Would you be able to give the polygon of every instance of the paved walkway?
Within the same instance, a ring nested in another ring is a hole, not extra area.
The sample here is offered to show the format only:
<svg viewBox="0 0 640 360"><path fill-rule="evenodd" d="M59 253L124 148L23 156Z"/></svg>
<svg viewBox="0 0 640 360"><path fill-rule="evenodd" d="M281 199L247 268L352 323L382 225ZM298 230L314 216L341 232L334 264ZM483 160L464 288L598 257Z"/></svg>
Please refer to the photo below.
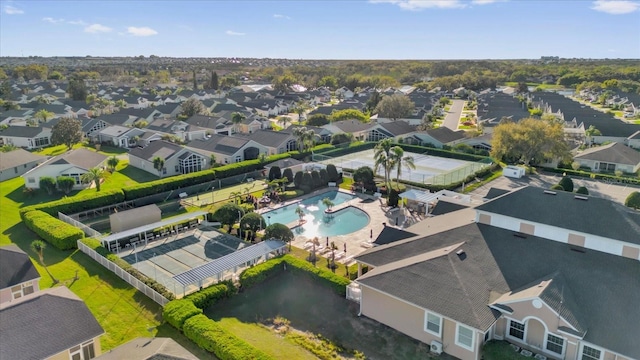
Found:
<svg viewBox="0 0 640 360"><path fill-rule="evenodd" d="M458 129L459 122L465 101L463 100L452 100L452 104L449 111L447 112L444 120L442 126L446 127L454 131Z"/></svg>

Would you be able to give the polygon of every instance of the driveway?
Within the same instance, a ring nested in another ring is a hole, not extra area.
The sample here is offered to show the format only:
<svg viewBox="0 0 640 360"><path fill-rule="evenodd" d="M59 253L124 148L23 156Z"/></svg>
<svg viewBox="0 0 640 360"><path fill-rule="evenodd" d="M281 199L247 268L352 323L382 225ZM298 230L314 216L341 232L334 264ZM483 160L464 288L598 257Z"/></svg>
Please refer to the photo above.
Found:
<svg viewBox="0 0 640 360"><path fill-rule="evenodd" d="M449 111L447 112L442 126L446 127L454 131L458 129L459 122L463 108L464 104L464 100L452 100L452 104Z"/></svg>

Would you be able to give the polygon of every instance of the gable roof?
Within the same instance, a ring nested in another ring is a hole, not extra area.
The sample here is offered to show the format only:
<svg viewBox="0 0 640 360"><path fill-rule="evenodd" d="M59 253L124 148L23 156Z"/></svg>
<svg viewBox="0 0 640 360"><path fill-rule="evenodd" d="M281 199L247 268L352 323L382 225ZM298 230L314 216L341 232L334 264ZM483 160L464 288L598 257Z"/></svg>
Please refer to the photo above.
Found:
<svg viewBox="0 0 640 360"><path fill-rule="evenodd" d="M467 208L468 206L459 203L451 202L447 201L441 198L436 204L430 214L434 216L445 214L463 209Z"/></svg>
<svg viewBox="0 0 640 360"><path fill-rule="evenodd" d="M44 128L40 126L36 127L26 126L11 126L0 132L0 137L14 137L29 138L33 138L37 136L43 132Z"/></svg>
<svg viewBox="0 0 640 360"><path fill-rule="evenodd" d="M107 159L107 156L84 148L77 148L79 149L74 149L65 153L54 157L41 165L67 164L88 170L89 169L98 166Z"/></svg>
<svg viewBox="0 0 640 360"><path fill-rule="evenodd" d="M561 191L554 192L534 187L527 186L480 205L475 209L543 224L600 236L625 242L640 244L640 236L634 236L630 234L640 234L640 214L634 212L620 204L601 198L590 196L575 197L573 193ZM526 206L514 206L514 204L526 204Z"/></svg>
<svg viewBox="0 0 640 360"><path fill-rule="evenodd" d="M10 302L0 304L0 338L2 345L0 349L0 359L44 359L77 345L104 334L103 330L83 301L67 288L62 286L40 291ZM64 331L54 331L59 328Z"/></svg>
<svg viewBox="0 0 640 360"><path fill-rule="evenodd" d="M150 143L150 144L143 148L135 148L130 150L129 155L150 161L152 161L155 157L159 157L165 160L170 158L184 148L182 146L162 140L160 141L154 141Z"/></svg>
<svg viewBox="0 0 640 360"><path fill-rule="evenodd" d="M491 187L486 194L483 199L487 199L488 200L493 199L497 197L505 194L510 192L512 190L508 190L492 187Z"/></svg>
<svg viewBox="0 0 640 360"><path fill-rule="evenodd" d="M244 136L266 147L271 147L275 148L281 145L293 137L290 133L268 130L257 130L252 133Z"/></svg>
<svg viewBox="0 0 640 360"><path fill-rule="evenodd" d="M454 131L446 127L442 126L441 127L433 129L426 130L425 132L433 138L442 143L446 144L453 141L460 140L465 138L463 131Z"/></svg>
<svg viewBox="0 0 640 360"><path fill-rule="evenodd" d="M187 144L188 147L221 154L232 155L239 151L244 146L250 141L250 139L233 136L229 136L217 134L212 134L209 138L193 140Z"/></svg>
<svg viewBox="0 0 640 360"><path fill-rule="evenodd" d="M9 152L0 152L0 172L9 169L16 167L21 165L39 161L45 161L48 157L32 153L23 149L17 149Z"/></svg>
<svg viewBox="0 0 640 360"><path fill-rule="evenodd" d="M14 244L5 246L0 247L0 289L7 288L30 280L34 280L41 277L27 254Z"/></svg>
<svg viewBox="0 0 640 360"><path fill-rule="evenodd" d="M606 145L590 148L583 151L574 157L576 159L581 159L628 165L637 166L640 162L640 152L618 142L614 142Z"/></svg>
<svg viewBox="0 0 640 360"><path fill-rule="evenodd" d="M97 360L113 360L128 359L151 360L197 360L198 358L174 340L170 338L154 337L156 338L140 337L134 339L107 352L95 358Z"/></svg>
<svg viewBox="0 0 640 360"><path fill-rule="evenodd" d="M376 239L373 242L373 244L378 245L383 245L410 238L418 235L417 234L393 227L389 226L384 226L383 229Z"/></svg>
<svg viewBox="0 0 640 360"><path fill-rule="evenodd" d="M333 125L341 130L346 133L358 132L367 130L376 125L371 123L363 123L357 120L345 120L341 121L333 122L328 125Z"/></svg>
<svg viewBox="0 0 640 360"><path fill-rule="evenodd" d="M405 121L398 120L398 121L387 122L385 123L380 123L379 125L392 135L395 136L401 135L416 131L416 127L412 125Z"/></svg>

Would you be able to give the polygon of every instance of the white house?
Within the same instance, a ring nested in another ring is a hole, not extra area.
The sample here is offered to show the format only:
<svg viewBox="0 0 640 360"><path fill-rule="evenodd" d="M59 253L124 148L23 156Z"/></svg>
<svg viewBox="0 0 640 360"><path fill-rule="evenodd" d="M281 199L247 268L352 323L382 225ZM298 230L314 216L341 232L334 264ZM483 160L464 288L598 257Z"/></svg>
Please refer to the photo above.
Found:
<svg viewBox="0 0 640 360"><path fill-rule="evenodd" d="M51 129L47 127L14 126L10 126L1 132L0 133L0 143L4 144L8 144L27 149L36 149L51 145Z"/></svg>
<svg viewBox="0 0 640 360"><path fill-rule="evenodd" d="M108 156L82 148L78 148L54 157L46 161L22 175L25 181L25 187L38 190L41 177L53 177L54 179L60 176L72 177L77 182L72 189L79 189L88 187L92 184L83 184L81 181L81 176L92 168L104 166L103 165Z"/></svg>

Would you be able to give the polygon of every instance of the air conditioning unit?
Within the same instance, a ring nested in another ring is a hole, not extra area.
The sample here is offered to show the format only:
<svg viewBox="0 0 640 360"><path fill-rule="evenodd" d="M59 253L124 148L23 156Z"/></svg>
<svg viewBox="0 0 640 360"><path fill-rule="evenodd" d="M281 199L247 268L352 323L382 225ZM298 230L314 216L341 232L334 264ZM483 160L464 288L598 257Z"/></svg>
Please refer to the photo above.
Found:
<svg viewBox="0 0 640 360"><path fill-rule="evenodd" d="M442 343L438 341L433 341L431 342L430 351L433 353L437 354L441 354L443 350L442 347Z"/></svg>

